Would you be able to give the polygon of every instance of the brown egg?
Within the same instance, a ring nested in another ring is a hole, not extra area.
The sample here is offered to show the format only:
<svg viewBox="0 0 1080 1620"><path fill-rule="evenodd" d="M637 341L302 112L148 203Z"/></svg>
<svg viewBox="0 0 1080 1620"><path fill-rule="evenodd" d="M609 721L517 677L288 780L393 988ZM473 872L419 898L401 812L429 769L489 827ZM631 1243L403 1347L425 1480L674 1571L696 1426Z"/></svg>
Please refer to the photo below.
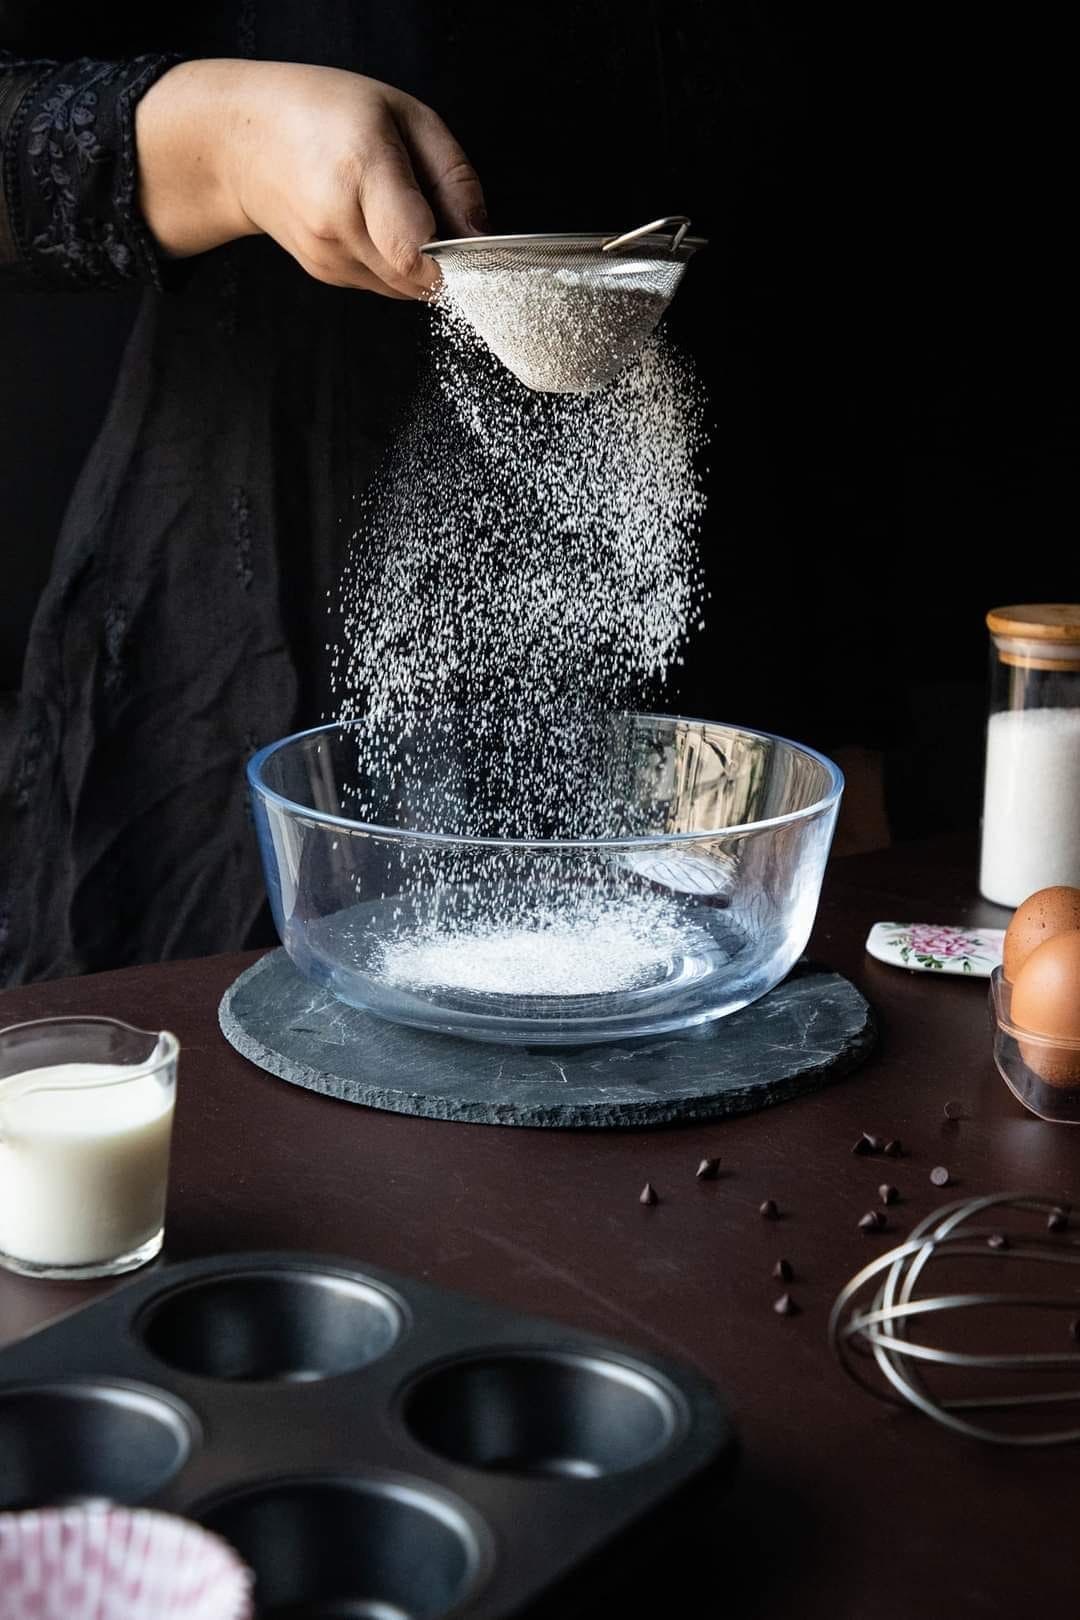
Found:
<svg viewBox="0 0 1080 1620"><path fill-rule="evenodd" d="M1054 936L1037 947L1022 965L1012 989L1011 1018L1015 1025L1040 1036L1080 1042L1080 928ZM1046 1045L1020 1041L1020 1053L1028 1067L1051 1085L1063 1086L1080 1084L1080 1045L1074 1047Z"/></svg>
<svg viewBox="0 0 1080 1620"><path fill-rule="evenodd" d="M1052 937L1065 932L1080 929L1080 889L1066 886L1053 886L1038 891L1027 898L1015 912L1007 929L1004 942L1003 969L1005 978L1014 984L1025 961L1035 949Z"/></svg>

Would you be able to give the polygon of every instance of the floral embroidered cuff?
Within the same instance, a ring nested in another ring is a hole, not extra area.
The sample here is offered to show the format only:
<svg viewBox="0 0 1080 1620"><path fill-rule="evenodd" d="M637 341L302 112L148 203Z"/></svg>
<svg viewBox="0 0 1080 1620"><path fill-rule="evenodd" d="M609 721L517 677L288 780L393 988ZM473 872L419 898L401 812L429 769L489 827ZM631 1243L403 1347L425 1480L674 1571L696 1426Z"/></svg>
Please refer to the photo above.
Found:
<svg viewBox="0 0 1080 1620"><path fill-rule="evenodd" d="M62 65L35 65L39 70L23 95L4 135L0 178L10 230L19 251L23 268L36 283L91 288L141 281L161 286L159 253L138 207L134 116L138 99L180 58L149 54L123 63L103 63L85 59Z"/></svg>

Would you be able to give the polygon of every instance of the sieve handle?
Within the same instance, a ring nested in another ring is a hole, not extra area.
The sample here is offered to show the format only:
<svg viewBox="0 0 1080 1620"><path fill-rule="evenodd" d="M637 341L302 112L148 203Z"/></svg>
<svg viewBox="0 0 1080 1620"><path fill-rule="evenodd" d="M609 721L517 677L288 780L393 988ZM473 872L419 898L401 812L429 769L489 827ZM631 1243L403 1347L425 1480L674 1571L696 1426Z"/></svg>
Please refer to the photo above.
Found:
<svg viewBox="0 0 1080 1620"><path fill-rule="evenodd" d="M671 231L672 235L670 251L673 255L677 251L692 222L687 216L667 216L604 242L601 251L606 252L627 246L643 237Z"/></svg>

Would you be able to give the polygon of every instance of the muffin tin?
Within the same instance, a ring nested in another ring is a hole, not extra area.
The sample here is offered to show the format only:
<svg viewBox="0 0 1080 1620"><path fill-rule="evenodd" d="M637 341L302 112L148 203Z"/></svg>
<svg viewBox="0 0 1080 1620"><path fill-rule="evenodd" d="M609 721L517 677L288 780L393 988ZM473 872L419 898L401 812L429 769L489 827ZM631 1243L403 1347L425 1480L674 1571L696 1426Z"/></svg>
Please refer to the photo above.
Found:
<svg viewBox="0 0 1080 1620"><path fill-rule="evenodd" d="M182 1263L159 1269L0 1352L0 1510L88 1498L152 1504L199 1520L231 1541L255 1571L259 1616L358 1620L474 1620L596 1612L596 1592L712 1500L735 1454L731 1428L717 1395L697 1374L605 1340L340 1259L287 1253L261 1253Z"/></svg>

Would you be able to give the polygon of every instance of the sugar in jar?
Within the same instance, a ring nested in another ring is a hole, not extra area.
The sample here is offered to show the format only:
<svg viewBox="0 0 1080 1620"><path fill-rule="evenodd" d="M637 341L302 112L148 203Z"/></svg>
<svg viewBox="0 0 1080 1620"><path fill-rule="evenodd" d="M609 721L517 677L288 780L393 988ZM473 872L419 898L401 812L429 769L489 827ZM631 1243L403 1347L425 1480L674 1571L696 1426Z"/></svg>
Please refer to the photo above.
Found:
<svg viewBox="0 0 1080 1620"><path fill-rule="evenodd" d="M1080 886L1080 605L1038 604L998 608L986 615L991 637L990 708L987 735L980 884L982 895L996 903L1014 908L1035 891L1054 885Z"/></svg>

